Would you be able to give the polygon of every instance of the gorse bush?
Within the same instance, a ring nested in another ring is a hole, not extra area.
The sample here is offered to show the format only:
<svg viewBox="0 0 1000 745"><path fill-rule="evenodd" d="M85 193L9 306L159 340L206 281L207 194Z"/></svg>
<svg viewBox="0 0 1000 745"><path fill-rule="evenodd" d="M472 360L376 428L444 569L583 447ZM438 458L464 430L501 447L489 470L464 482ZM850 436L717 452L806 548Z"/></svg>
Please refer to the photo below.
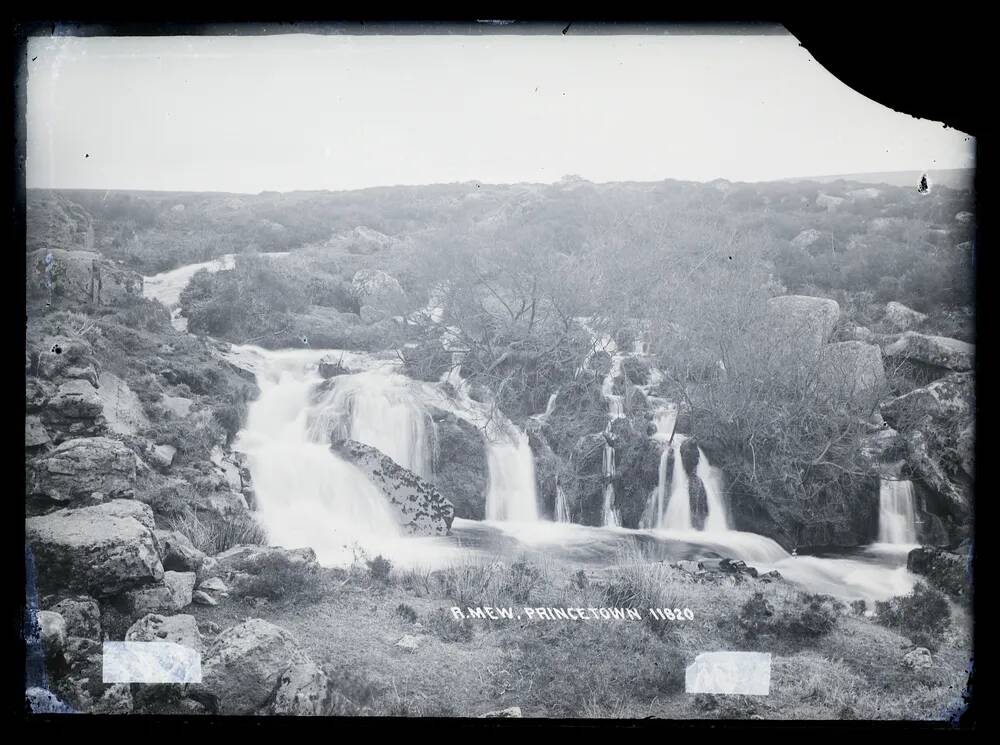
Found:
<svg viewBox="0 0 1000 745"><path fill-rule="evenodd" d="M396 608L396 614L405 620L411 623L415 623L418 617L416 611L409 605L401 602Z"/></svg>
<svg viewBox="0 0 1000 745"><path fill-rule="evenodd" d="M371 577L376 581L384 583L388 582L392 568L392 562L380 555L373 559L366 561Z"/></svg>
<svg viewBox="0 0 1000 745"><path fill-rule="evenodd" d="M875 608L875 617L878 623L897 630L911 637L916 633L923 640L934 644L934 649L951 625L951 613L948 601L944 594L920 581L909 594L877 602Z"/></svg>

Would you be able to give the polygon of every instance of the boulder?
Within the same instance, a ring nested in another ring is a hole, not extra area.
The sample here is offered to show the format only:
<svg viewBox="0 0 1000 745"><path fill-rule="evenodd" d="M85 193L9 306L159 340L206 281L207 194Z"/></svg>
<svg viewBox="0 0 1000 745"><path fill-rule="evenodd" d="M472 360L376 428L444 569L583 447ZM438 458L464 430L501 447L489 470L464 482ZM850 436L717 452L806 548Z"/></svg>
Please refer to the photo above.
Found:
<svg viewBox="0 0 1000 745"><path fill-rule="evenodd" d="M819 351L819 384L824 391L845 403L862 406L870 405L887 382L881 351L878 346L858 341L847 341L825 345Z"/></svg>
<svg viewBox="0 0 1000 745"><path fill-rule="evenodd" d="M80 303L99 305L120 305L131 299L143 297L143 277L137 273L106 259L100 254L93 251L52 249L43 248L28 256L27 260L29 296L48 297L46 277L51 281L53 302L57 304L60 299ZM50 253L53 258L51 266L46 272L45 256Z"/></svg>
<svg viewBox="0 0 1000 745"><path fill-rule="evenodd" d="M174 612L182 610L191 604L197 575L193 572L164 571L162 584L129 591L127 595L129 606L133 615L161 612Z"/></svg>
<svg viewBox="0 0 1000 745"><path fill-rule="evenodd" d="M92 708L90 713L111 715L130 714L134 712L134 703L130 683L115 683L106 689Z"/></svg>
<svg viewBox="0 0 1000 745"><path fill-rule="evenodd" d="M58 612L50 611L38 611L37 618L41 641L44 652L47 657L52 658L62 654L65 647L68 635L66 621Z"/></svg>
<svg viewBox="0 0 1000 745"><path fill-rule="evenodd" d="M775 346L778 350L795 355L816 352L820 346L828 341L840 316L840 309L837 302L830 299L805 296L789 295L776 297L768 300L763 326L764 342Z"/></svg>
<svg viewBox="0 0 1000 745"><path fill-rule="evenodd" d="M887 303L885 311L885 320L891 327L898 331L905 331L922 323L927 318L926 314L920 313L896 301L891 301Z"/></svg>
<svg viewBox="0 0 1000 745"><path fill-rule="evenodd" d="M201 590L194 590L192 597L192 602L199 605L212 606L218 605L218 601L213 598L210 594Z"/></svg>
<svg viewBox="0 0 1000 745"><path fill-rule="evenodd" d="M936 504L932 505L930 511L941 516L949 516L959 523L964 523L970 514L972 507L972 492L968 485L957 482L950 478L937 454L933 454L928 442L928 438L920 431L911 431L904 436L906 447L906 462L917 484L925 486L930 492Z"/></svg>
<svg viewBox="0 0 1000 745"><path fill-rule="evenodd" d="M368 324L393 316L400 315L405 311L406 296L398 280L383 270L377 269L361 269L352 278L352 293L359 304L361 320Z"/></svg>
<svg viewBox="0 0 1000 745"><path fill-rule="evenodd" d="M65 504L89 498L92 493L99 492L110 498L130 497L134 494L137 459L133 452L121 442L105 437L90 437L67 440L33 463L30 495Z"/></svg>
<svg viewBox="0 0 1000 745"><path fill-rule="evenodd" d="M139 397L123 380L109 372L102 371L99 377L97 390L108 429L116 433L126 435L135 435L142 429L151 425Z"/></svg>
<svg viewBox="0 0 1000 745"><path fill-rule="evenodd" d="M435 425L436 440L433 465L434 485L453 505L456 517L480 520L485 519L485 497L487 492L489 475L485 443L479 429L469 422L449 412L434 408L430 412Z"/></svg>
<svg viewBox="0 0 1000 745"><path fill-rule="evenodd" d="M500 710L493 711L480 715L480 718L522 718L522 711L520 707L515 706Z"/></svg>
<svg viewBox="0 0 1000 745"><path fill-rule="evenodd" d="M250 715L256 713L270 701L282 678L289 669L310 662L293 637L286 630L261 619L250 619L223 631L212 644L202 661L202 683L215 701L220 714Z"/></svg>
<svg viewBox="0 0 1000 745"><path fill-rule="evenodd" d="M151 447L149 451L149 460L158 468L164 470L168 469L172 464L177 452L177 448L168 444L159 444Z"/></svg>
<svg viewBox="0 0 1000 745"><path fill-rule="evenodd" d="M65 620L66 632L69 636L89 639L98 641L102 639L100 608L96 600L85 595L63 599L49 609L56 612Z"/></svg>
<svg viewBox="0 0 1000 745"><path fill-rule="evenodd" d="M932 546L922 546L909 552L907 556L907 568L910 572L925 577L934 586L956 599L969 599L971 592L971 570L969 564L969 557Z"/></svg>
<svg viewBox="0 0 1000 745"><path fill-rule="evenodd" d="M394 645L408 652L414 652L419 648L424 637L417 635L406 634Z"/></svg>
<svg viewBox="0 0 1000 745"><path fill-rule="evenodd" d="M922 423L938 429L954 426L958 422L971 422L975 419L974 382L973 373L951 373L945 377L882 404L880 408L882 415L889 424L896 429L905 430Z"/></svg>
<svg viewBox="0 0 1000 745"><path fill-rule="evenodd" d="M340 697L327 675L312 661L295 665L279 676L274 696L267 710L267 714L276 715L309 716L326 716L336 714Z"/></svg>
<svg viewBox="0 0 1000 745"><path fill-rule="evenodd" d="M185 535L177 531L156 530L155 534L160 551L161 561L165 570L185 572L197 572L205 561L206 555L195 547Z"/></svg>
<svg viewBox="0 0 1000 745"><path fill-rule="evenodd" d="M71 435L83 435L98 434L105 425L105 419L103 415L103 403L95 387L88 380L72 379L63 382L46 402L40 416L43 422L51 427L65 432Z"/></svg>
<svg viewBox="0 0 1000 745"><path fill-rule="evenodd" d="M202 649L202 641L196 620L193 616L180 614L169 616L150 613L144 616L130 627L125 634L125 641L154 642L172 642L195 650L200 653Z"/></svg>
<svg viewBox="0 0 1000 745"><path fill-rule="evenodd" d="M47 515L29 518L25 521L27 542L33 551L40 587L69 591L81 591L98 597L110 595L163 579L163 571L152 530L153 518L151 509L147 505L129 500L118 500L97 506L74 509L63 509Z"/></svg>
<svg viewBox="0 0 1000 745"><path fill-rule="evenodd" d="M887 426L866 437L862 444L861 455L876 463L891 461L901 457L906 445L899 432Z"/></svg>
<svg viewBox="0 0 1000 745"><path fill-rule="evenodd" d="M944 371L967 372L974 368L975 345L952 338L925 335L912 331L907 331L895 341L885 347L884 352L887 357L900 361L904 360Z"/></svg>
<svg viewBox="0 0 1000 745"><path fill-rule="evenodd" d="M429 482L398 464L376 448L353 440L337 440L332 443L331 449L361 469L382 492L396 511L401 525L406 533L418 535L445 535L449 533L454 516L454 506Z"/></svg>
<svg viewBox="0 0 1000 745"><path fill-rule="evenodd" d="M930 667L933 663L933 658L929 649L922 647L917 647L904 655L903 660L903 664L910 669L922 669Z"/></svg>
<svg viewBox="0 0 1000 745"><path fill-rule="evenodd" d="M793 238L790 243L792 247L800 249L806 249L818 241L822 238L822 234L818 229L810 228L802 231Z"/></svg>
<svg viewBox="0 0 1000 745"><path fill-rule="evenodd" d="M302 570L311 571L318 567L315 553L312 548L288 549L280 547L252 545L238 545L214 556L212 576L206 576L199 586L203 589L212 589L216 591L225 591L225 583L220 590L212 581L220 575L232 572L241 572L249 574L258 574L266 568L281 564L289 570Z"/></svg>
<svg viewBox="0 0 1000 745"><path fill-rule="evenodd" d="M206 592L221 593L227 593L228 589L226 585L220 577L211 577L198 584L198 589Z"/></svg>
<svg viewBox="0 0 1000 745"><path fill-rule="evenodd" d="M50 443L51 439L39 417L35 415L28 415L25 420L25 448L31 448L40 447Z"/></svg>
<svg viewBox="0 0 1000 745"><path fill-rule="evenodd" d="M869 328L862 326L853 326L846 331L845 334L846 340L863 342L869 344L875 342L875 335Z"/></svg>
<svg viewBox="0 0 1000 745"><path fill-rule="evenodd" d="M344 366L340 355L326 355L319 361L318 368L319 374L325 379L329 379L341 375L350 374L350 370Z"/></svg>
<svg viewBox="0 0 1000 745"><path fill-rule="evenodd" d="M93 370L96 361L91 344L84 337L58 334L44 337L40 340L29 340L28 346L38 359L31 374L50 380L67 377L84 379L92 376L89 372L83 373L85 369ZM96 388L99 383L91 378L90 383ZM73 374L67 374L71 368L75 370Z"/></svg>

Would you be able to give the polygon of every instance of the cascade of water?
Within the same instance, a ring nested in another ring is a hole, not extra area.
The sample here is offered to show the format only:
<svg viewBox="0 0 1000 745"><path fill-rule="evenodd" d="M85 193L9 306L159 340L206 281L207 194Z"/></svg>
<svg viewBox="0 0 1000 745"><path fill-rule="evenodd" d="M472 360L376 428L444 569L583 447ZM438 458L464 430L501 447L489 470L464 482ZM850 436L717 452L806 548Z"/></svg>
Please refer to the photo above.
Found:
<svg viewBox="0 0 1000 745"><path fill-rule="evenodd" d="M679 434L675 435L673 449L674 453L672 474L670 480L670 492L663 518L659 527L669 530L692 530L689 493L689 480L680 455L680 446L686 438Z"/></svg>
<svg viewBox="0 0 1000 745"><path fill-rule="evenodd" d="M534 522L539 519L537 501L534 460L529 441L525 433L507 422L503 435L498 437L495 433L488 433L487 456L489 475L489 485L486 500L486 515L488 520Z"/></svg>
<svg viewBox="0 0 1000 745"><path fill-rule="evenodd" d="M557 479L556 490L556 496L554 514L556 523L571 523L568 504L565 492Z"/></svg>
<svg viewBox="0 0 1000 745"><path fill-rule="evenodd" d="M879 542L893 544L917 544L914 496L912 483L908 480L884 479L880 481Z"/></svg>
<svg viewBox="0 0 1000 745"><path fill-rule="evenodd" d="M705 487L708 507L708 513L704 527L705 531L724 531L729 530L728 512L724 495L724 484L722 470L710 464L704 452L699 448L699 459L696 469L696 473Z"/></svg>
<svg viewBox="0 0 1000 745"><path fill-rule="evenodd" d="M332 453L325 438L317 439L317 431L307 425L311 391L320 380L319 375L305 364L294 366L279 358L270 368L265 358L258 380L261 395L250 406L245 428L238 435L236 447L247 455L249 467L253 475L258 505L258 517L272 544L294 547L311 546L322 561L332 563L342 561L352 545L372 539L394 538L400 535L398 522L382 495L361 470Z"/></svg>

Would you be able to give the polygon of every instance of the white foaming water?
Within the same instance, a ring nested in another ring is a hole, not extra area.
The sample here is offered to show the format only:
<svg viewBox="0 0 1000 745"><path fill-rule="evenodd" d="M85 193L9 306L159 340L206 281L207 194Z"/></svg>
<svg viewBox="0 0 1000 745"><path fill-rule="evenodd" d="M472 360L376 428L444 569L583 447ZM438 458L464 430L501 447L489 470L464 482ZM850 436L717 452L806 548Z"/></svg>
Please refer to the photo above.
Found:
<svg viewBox="0 0 1000 745"><path fill-rule="evenodd" d="M883 479L880 483L879 543L903 545L913 545L917 543L914 497L912 484L909 480Z"/></svg>
<svg viewBox="0 0 1000 745"><path fill-rule="evenodd" d="M273 358L259 349L263 369L258 374L259 398L251 404L245 428L238 435L236 447L246 454L254 482L258 506L258 517L272 544L288 547L312 547L323 564L337 564L352 560L354 544L369 547L400 538L400 527L382 495L361 470L332 453L326 440L315 440L307 424L312 389L321 379L314 369L308 367L308 356L279 355Z"/></svg>
<svg viewBox="0 0 1000 745"><path fill-rule="evenodd" d="M433 475L432 448L433 422L414 396L410 379L384 368L338 377L333 387L317 402L310 426L311 434L314 440L344 439L349 438L376 447L399 464L424 478L431 479Z"/></svg>
<svg viewBox="0 0 1000 745"><path fill-rule="evenodd" d="M687 438L683 435L678 434L674 436L673 451L673 466L670 481L670 492L666 502L666 508L657 527L667 530L684 531L693 530L690 509L689 484L688 476L684 468L680 452L680 446ZM666 468L663 462L668 456L666 451L661 458L661 474L665 476ZM661 495L665 494L666 483L661 481L657 488Z"/></svg>
<svg viewBox="0 0 1000 745"><path fill-rule="evenodd" d="M554 513L555 521L559 523L570 523L571 519L569 509L565 492L557 480L556 489L556 496Z"/></svg>
<svg viewBox="0 0 1000 745"><path fill-rule="evenodd" d="M486 515L488 520L501 521L536 522L539 518L538 513L534 461L527 435L509 423L505 432L496 437L488 436L487 457L489 472L489 485L486 501Z"/></svg>

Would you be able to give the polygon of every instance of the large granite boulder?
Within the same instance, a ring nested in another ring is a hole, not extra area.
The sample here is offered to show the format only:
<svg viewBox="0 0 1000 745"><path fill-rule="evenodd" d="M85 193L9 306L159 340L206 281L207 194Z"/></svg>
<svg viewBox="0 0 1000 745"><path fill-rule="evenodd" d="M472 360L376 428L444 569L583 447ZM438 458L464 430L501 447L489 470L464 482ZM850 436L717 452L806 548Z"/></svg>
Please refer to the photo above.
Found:
<svg viewBox="0 0 1000 745"><path fill-rule="evenodd" d="M162 584L150 586L128 591L127 596L128 606L133 616L151 613L162 612L173 613L184 609L192 603L194 587L196 583L196 572L187 572L165 571L162 580Z"/></svg>
<svg viewBox="0 0 1000 745"><path fill-rule="evenodd" d="M202 642L196 619L190 615L180 614L169 616L150 613L144 616L133 624L125 634L125 641L156 642L171 642L202 652Z"/></svg>
<svg viewBox="0 0 1000 745"><path fill-rule="evenodd" d="M164 575L153 532L153 513L147 505L130 500L117 500L100 505L76 509L65 509L42 516L28 518L25 522L27 542L33 552L39 586L42 590L84 592L97 597L112 595L139 586L162 580Z"/></svg>
<svg viewBox="0 0 1000 745"><path fill-rule="evenodd" d="M844 402L860 405L866 405L872 403L886 382L886 377L881 351L878 346L858 341L847 341L825 345L819 349L819 382L822 390Z"/></svg>
<svg viewBox="0 0 1000 745"><path fill-rule="evenodd" d="M763 331L766 342L779 351L786 351L796 355L815 353L822 345L828 341L840 317L840 308L837 302L830 299L806 296L789 295L770 298L767 303Z"/></svg>
<svg viewBox="0 0 1000 745"><path fill-rule="evenodd" d="M87 436L99 434L106 424L103 412L104 404L97 390L89 381L82 379L69 379L59 385L45 402L44 406L40 411L41 420L52 429L70 436Z"/></svg>
<svg viewBox="0 0 1000 745"><path fill-rule="evenodd" d="M78 637L100 641L102 637L100 606L94 598L84 595L80 595L63 599L52 606L49 610L59 613L65 619L67 634L72 637Z"/></svg>
<svg viewBox="0 0 1000 745"><path fill-rule="evenodd" d="M216 703L219 714L252 715L268 705L286 673L295 666L309 664L309 660L296 641L286 630L261 619L250 619L223 631L212 644L202 661L202 683Z"/></svg>
<svg viewBox="0 0 1000 745"><path fill-rule="evenodd" d="M248 574L258 574L268 567L279 566L289 570L313 571L318 567L316 555L312 548L287 549L275 546L245 545L238 545L212 557L211 570L203 575L207 577L220 577L233 572L240 572Z"/></svg>
<svg viewBox="0 0 1000 745"><path fill-rule="evenodd" d="M337 440L332 443L331 450L362 470L387 498L390 505L396 510L401 525L406 533L418 535L445 535L449 532L455 513L454 506L429 482L398 464L376 448L353 440Z"/></svg>
<svg viewBox="0 0 1000 745"><path fill-rule="evenodd" d="M313 661L294 665L287 670L279 677L278 684L273 697L267 709L267 713L273 715L312 716L325 716L337 713L341 699L332 682L324 672Z"/></svg>
<svg viewBox="0 0 1000 745"><path fill-rule="evenodd" d="M48 297L47 281L51 283L53 302L57 304L61 300L98 305L119 305L130 299L143 297L143 279L141 275L109 260L95 252L78 250L46 249L42 248L27 257L27 282L29 297ZM52 257L50 267L46 270L46 257L50 253Z"/></svg>
<svg viewBox="0 0 1000 745"><path fill-rule="evenodd" d="M177 531L156 530L155 534L160 551L161 561L165 570L169 570L185 572L197 572L205 561L206 555L195 547L187 536Z"/></svg>
<svg viewBox="0 0 1000 745"><path fill-rule="evenodd" d="M352 293L358 301L361 319L366 323L370 323L401 314L405 311L406 295L397 279L383 270L377 269L363 269L356 272L352 279Z"/></svg>
<svg viewBox="0 0 1000 745"><path fill-rule="evenodd" d="M922 546L911 551L907 557L907 568L910 572L927 578L931 584L957 599L969 600L971 596L971 570L969 557L933 546Z"/></svg>
<svg viewBox="0 0 1000 745"><path fill-rule="evenodd" d="M137 459L134 453L120 441L105 437L90 437L67 440L34 462L29 492L35 498L41 497L56 503L67 504L89 499L96 491L108 498L133 497L136 481Z"/></svg>
<svg viewBox="0 0 1000 745"><path fill-rule="evenodd" d="M890 326L898 331L905 331L914 327L922 323L927 318L926 314L920 313L896 301L892 301L886 304L885 315L885 320Z"/></svg>
<svg viewBox="0 0 1000 745"><path fill-rule="evenodd" d="M908 330L892 343L887 345L884 349L885 356L900 361L907 361L943 371L967 372L972 370L974 365L975 345L952 338L926 335Z"/></svg>
<svg viewBox="0 0 1000 745"><path fill-rule="evenodd" d="M485 502L489 476L485 443L479 429L469 422L451 413L438 409L431 409L431 417L435 423L436 441L433 468L435 487L453 504L456 517L480 520L485 519Z"/></svg>
<svg viewBox="0 0 1000 745"><path fill-rule="evenodd" d="M975 383L972 373L952 373L923 387L914 390L904 395L886 402L880 407L882 415L890 425L899 430L908 429L922 424L934 428L953 427L957 423L965 423L973 421L975 417Z"/></svg>

